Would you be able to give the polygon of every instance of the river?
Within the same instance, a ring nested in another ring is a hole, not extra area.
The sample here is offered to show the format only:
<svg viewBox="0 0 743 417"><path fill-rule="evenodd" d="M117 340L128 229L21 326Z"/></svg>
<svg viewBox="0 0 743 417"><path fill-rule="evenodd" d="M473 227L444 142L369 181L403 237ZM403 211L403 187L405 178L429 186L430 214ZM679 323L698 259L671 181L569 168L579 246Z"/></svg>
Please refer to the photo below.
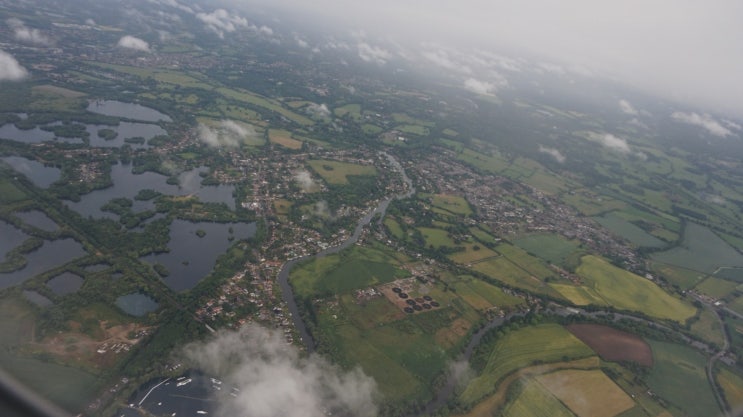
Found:
<svg viewBox="0 0 743 417"><path fill-rule="evenodd" d="M291 271L297 263L313 258L317 258L340 252L357 242L362 233L365 226L369 224L373 217L378 214L383 218L390 203L395 199L401 199L408 198L414 194L415 190L412 182L399 162L393 157L386 153L381 153L387 158L389 162L401 175L408 189L406 193L385 199L380 201L376 207L361 218L358 223L352 235L340 244L336 246L328 248L316 254L292 259L284 264L278 274L278 281L282 291L282 295L284 300L288 306L290 312L295 326L308 352L313 352L315 348L314 340L311 335L299 312L292 288L288 279Z"/></svg>

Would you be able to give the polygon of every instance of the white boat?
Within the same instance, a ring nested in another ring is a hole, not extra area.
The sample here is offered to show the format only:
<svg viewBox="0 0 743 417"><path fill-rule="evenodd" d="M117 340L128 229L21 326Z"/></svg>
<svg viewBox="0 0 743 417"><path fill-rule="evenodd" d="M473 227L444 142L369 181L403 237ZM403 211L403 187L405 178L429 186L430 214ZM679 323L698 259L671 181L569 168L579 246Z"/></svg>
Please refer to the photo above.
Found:
<svg viewBox="0 0 743 417"><path fill-rule="evenodd" d="M197 414L201 414L204 415L208 414L207 412L202 410L198 410L197 413Z"/></svg>
<svg viewBox="0 0 743 417"><path fill-rule="evenodd" d="M191 380L193 379L189 378L187 379L177 383L177 387L180 387L185 385L193 381Z"/></svg>

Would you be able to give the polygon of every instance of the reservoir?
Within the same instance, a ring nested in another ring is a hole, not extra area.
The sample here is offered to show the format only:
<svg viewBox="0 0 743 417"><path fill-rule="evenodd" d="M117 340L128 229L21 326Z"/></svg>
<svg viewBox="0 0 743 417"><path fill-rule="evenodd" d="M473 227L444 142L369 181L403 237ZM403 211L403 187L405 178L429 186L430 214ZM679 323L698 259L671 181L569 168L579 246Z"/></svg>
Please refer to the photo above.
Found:
<svg viewBox="0 0 743 417"><path fill-rule="evenodd" d="M141 293L134 293L118 297L115 303L124 312L133 316L139 317L156 310L158 307L158 303L148 296Z"/></svg>

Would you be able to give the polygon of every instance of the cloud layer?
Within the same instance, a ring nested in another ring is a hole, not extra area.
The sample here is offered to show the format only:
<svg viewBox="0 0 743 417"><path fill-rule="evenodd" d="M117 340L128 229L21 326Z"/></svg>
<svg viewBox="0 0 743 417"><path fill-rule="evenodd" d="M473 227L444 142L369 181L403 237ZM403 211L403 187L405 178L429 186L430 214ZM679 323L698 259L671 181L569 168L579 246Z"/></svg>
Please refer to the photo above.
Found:
<svg viewBox="0 0 743 417"><path fill-rule="evenodd" d="M118 47L140 51L145 52L150 52L149 44L145 41L139 38L130 35L126 35L119 39L117 45Z"/></svg>
<svg viewBox="0 0 743 417"><path fill-rule="evenodd" d="M28 71L18 63L18 61L11 55L0 49L0 81L19 81L26 78L28 75Z"/></svg>
<svg viewBox="0 0 743 417"><path fill-rule="evenodd" d="M239 416L283 417L287 416L320 417L331 415L351 415L361 417L372 417L377 415L377 408L373 400L376 390L376 382L358 369L345 372L319 356L301 357L296 349L287 345L281 333L253 325L249 325L236 332L220 332L211 341L193 343L185 347L184 353L196 366L210 374L216 375L240 388L236 398L221 403L218 417Z"/></svg>
<svg viewBox="0 0 743 417"><path fill-rule="evenodd" d="M197 18L206 24L207 28L213 31L221 38L223 38L225 32L234 32L240 27L248 27L248 20L234 13L230 13L224 9L217 9L210 13L205 13L201 12L196 14Z"/></svg>
<svg viewBox="0 0 743 417"><path fill-rule="evenodd" d="M325 28L360 31L400 43L419 46L424 42L435 42L457 47L492 49L554 62L561 66L542 67L545 71L579 69L581 73L609 77L675 100L743 116L743 83L739 82L743 69L743 55L740 50L743 28L739 21L743 13L743 2L736 0L721 0L710 3L691 0L629 0L618 2L598 2L594 0L570 0L563 2L540 0L521 2L502 0L429 0L424 4L416 0L378 0L371 2L335 0L316 0L308 3L289 0L250 0L245 10L259 3L281 8L303 22L315 22ZM447 65L445 56L432 55L428 57Z"/></svg>

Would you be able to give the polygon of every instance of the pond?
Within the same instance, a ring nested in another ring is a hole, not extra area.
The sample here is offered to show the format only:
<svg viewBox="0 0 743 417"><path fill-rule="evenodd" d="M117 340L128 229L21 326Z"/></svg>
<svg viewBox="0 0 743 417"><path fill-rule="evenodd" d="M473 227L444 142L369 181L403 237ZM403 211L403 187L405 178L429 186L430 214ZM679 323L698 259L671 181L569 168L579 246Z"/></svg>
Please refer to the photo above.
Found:
<svg viewBox="0 0 743 417"><path fill-rule="evenodd" d="M46 284L56 295L62 296L76 292L82 285L84 281L83 278L70 272L66 272L56 276L48 281Z"/></svg>
<svg viewBox="0 0 743 417"><path fill-rule="evenodd" d="M140 293L134 293L118 297L115 303L121 310L130 315L139 317L156 310L158 307L158 303L148 296Z"/></svg>
<svg viewBox="0 0 743 417"><path fill-rule="evenodd" d="M85 127L90 136L90 145L96 147L120 147L126 143L125 138L142 137L147 140L159 135L165 135L168 133L158 125L153 124L126 122L120 122L118 126L96 125L89 125ZM106 140L98 135L98 131L104 129L114 130L117 134L116 138L110 140ZM134 149L145 148L149 148L149 145L143 144L130 143L129 145Z"/></svg>
<svg viewBox="0 0 743 417"><path fill-rule="evenodd" d="M147 171L141 174L133 174L131 166L119 164L111 167L111 177L113 185L105 189L94 191L83 196L79 202L66 202L70 207L85 217L90 216L97 218L116 218L117 216L111 213L101 211L100 208L114 198L126 198L133 199L143 189L151 189L167 195L195 195L202 201L221 203L227 204L230 208L234 209L235 205L233 194L234 186L202 186L198 168L185 172L179 176L182 186L167 184L167 176ZM135 201L132 210L137 212L155 208L152 201Z"/></svg>
<svg viewBox="0 0 743 417"><path fill-rule="evenodd" d="M50 232L57 231L59 227L56 222L47 216L44 212L36 210L31 211L23 212L18 212L13 214L27 224L42 230Z"/></svg>
<svg viewBox="0 0 743 417"><path fill-rule="evenodd" d="M155 122L161 120L171 122L172 120L169 116L150 108L138 104L122 102L114 100L92 100L88 105L87 110L92 112L109 116L119 117L136 120Z"/></svg>
<svg viewBox="0 0 743 417"><path fill-rule="evenodd" d="M169 276L162 278L168 286L175 291L181 291L193 288L197 283L211 272L215 265L217 258L225 252L233 242L249 238L255 235L256 227L255 223L216 223L202 222L196 223L180 220L173 220L170 229L170 239L168 245L170 252L145 256L141 259L153 264L159 263L167 269ZM196 232L204 232L203 236L199 237Z"/></svg>
<svg viewBox="0 0 743 417"><path fill-rule="evenodd" d="M4 262L7 253L25 241L29 236L13 225L2 221L0 221L0 262Z"/></svg>
<svg viewBox="0 0 743 417"><path fill-rule="evenodd" d="M27 300L40 307L46 307L50 306L54 303L43 295L35 291L24 290L22 293Z"/></svg>
<svg viewBox="0 0 743 417"><path fill-rule="evenodd" d="M33 183L37 186L43 188L47 188L53 183L60 179L61 171L59 168L45 166L40 162L17 156L7 156L0 159L5 163L12 167L16 171L24 175Z"/></svg>
<svg viewBox="0 0 743 417"><path fill-rule="evenodd" d="M51 241L45 241L43 245L38 249L28 254L24 255L27 261L26 266L19 270L8 273L0 273L0 289L4 289L22 282L36 275L69 262L74 259L86 255L85 251L80 243L71 238L67 238Z"/></svg>

